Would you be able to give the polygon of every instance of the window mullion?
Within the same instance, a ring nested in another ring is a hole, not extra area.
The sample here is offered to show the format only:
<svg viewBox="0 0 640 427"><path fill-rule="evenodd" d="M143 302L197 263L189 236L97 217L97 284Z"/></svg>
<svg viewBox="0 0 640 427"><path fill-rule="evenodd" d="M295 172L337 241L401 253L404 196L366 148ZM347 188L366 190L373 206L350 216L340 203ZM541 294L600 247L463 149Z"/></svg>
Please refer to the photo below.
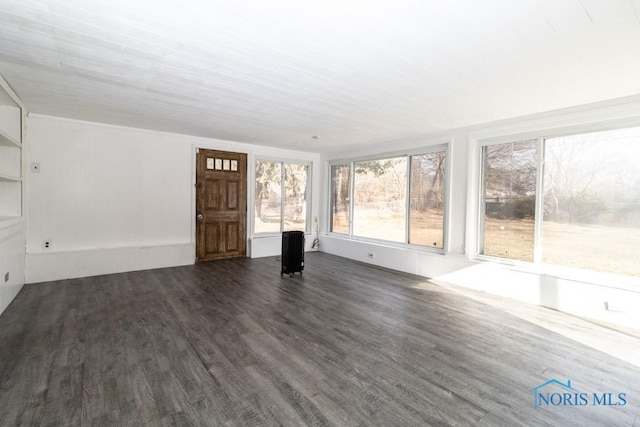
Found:
<svg viewBox="0 0 640 427"><path fill-rule="evenodd" d="M284 232L284 210L286 193L285 186L285 178L286 178L284 162L280 162L281 168L281 196L280 217L281 221L280 222L280 233Z"/></svg>
<svg viewBox="0 0 640 427"><path fill-rule="evenodd" d="M544 179L544 138L540 137L537 141L536 146L537 159L536 176L536 186L535 211L534 234L534 263L538 263L542 262L542 232L544 209L544 195L543 191Z"/></svg>
<svg viewBox="0 0 640 427"><path fill-rule="evenodd" d="M350 162L350 172L349 207L349 231L348 235L353 237L353 220L354 210L355 188L355 162Z"/></svg>
<svg viewBox="0 0 640 427"><path fill-rule="evenodd" d="M410 243L411 212L411 170L412 156L407 156L407 164L405 198L405 243Z"/></svg>
<svg viewBox="0 0 640 427"><path fill-rule="evenodd" d="M478 181L479 183L478 212L478 220L477 241L476 254L484 254L484 244L485 222L485 214L486 210L485 205L485 188L486 190L485 177L486 163L485 154L486 146L480 146L480 164Z"/></svg>
<svg viewBox="0 0 640 427"><path fill-rule="evenodd" d="M311 212L312 214L311 204L312 200L309 196L311 192L312 176L311 165L306 165L306 179L304 193L305 224L305 233L313 233L314 229L314 221L312 221Z"/></svg>

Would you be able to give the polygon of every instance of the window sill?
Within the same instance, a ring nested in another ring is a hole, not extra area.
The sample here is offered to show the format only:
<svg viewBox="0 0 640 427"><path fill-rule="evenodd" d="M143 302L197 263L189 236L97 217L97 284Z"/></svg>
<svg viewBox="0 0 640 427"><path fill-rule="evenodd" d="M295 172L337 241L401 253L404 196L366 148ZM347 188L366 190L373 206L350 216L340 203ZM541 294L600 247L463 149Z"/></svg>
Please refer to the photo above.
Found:
<svg viewBox="0 0 640 427"><path fill-rule="evenodd" d="M22 223L24 221L24 217L20 216L21 217L0 217L0 229L7 228L16 224Z"/></svg>
<svg viewBox="0 0 640 427"><path fill-rule="evenodd" d="M444 249L403 243L399 242L393 242L357 236L349 236L344 234L328 232L323 236L352 242L364 243L372 245L387 247L396 249L409 250L420 253L440 255L444 255Z"/></svg>
<svg viewBox="0 0 640 427"><path fill-rule="evenodd" d="M534 274L555 279L577 282L592 285L635 292L640 292L640 277L631 276L613 273L548 264L519 261L481 255L477 255L473 260L484 262L489 262L501 265L510 270L529 274Z"/></svg>
<svg viewBox="0 0 640 427"><path fill-rule="evenodd" d="M266 233L264 234L260 234L252 236L251 239L257 239L276 238L280 238L282 237L282 233ZM311 236L311 232L304 231L305 237L310 236Z"/></svg>

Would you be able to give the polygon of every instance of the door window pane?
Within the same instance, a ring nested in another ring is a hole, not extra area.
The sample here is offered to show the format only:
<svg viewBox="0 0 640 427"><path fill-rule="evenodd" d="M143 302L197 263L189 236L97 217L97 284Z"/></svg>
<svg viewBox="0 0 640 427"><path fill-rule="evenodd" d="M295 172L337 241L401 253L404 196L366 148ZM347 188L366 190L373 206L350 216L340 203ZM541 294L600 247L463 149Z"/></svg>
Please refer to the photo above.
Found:
<svg viewBox="0 0 640 427"><path fill-rule="evenodd" d="M640 128L632 128L578 135L550 138L545 141L544 210L542 233L543 262L594 270L640 276L640 265L638 256L640 245L640 153Z"/></svg>
<svg viewBox="0 0 640 427"><path fill-rule="evenodd" d="M308 167L305 165L289 164L284 164L285 174L285 189L284 212L284 231L306 231L306 202Z"/></svg>
<svg viewBox="0 0 640 427"><path fill-rule="evenodd" d="M483 147L484 228L482 253L486 255L528 261L533 261L536 175L536 139L488 146Z"/></svg>
<svg viewBox="0 0 640 427"><path fill-rule="evenodd" d="M255 233L277 233L281 232L281 182L282 178L280 162L272 162L259 160L256 161L255 180L255 223L254 225Z"/></svg>
<svg viewBox="0 0 640 427"><path fill-rule="evenodd" d="M354 164L355 171L353 221L353 235L397 242L406 242L406 199L407 157L358 162Z"/></svg>
<svg viewBox="0 0 640 427"><path fill-rule="evenodd" d="M444 222L443 218L444 196L445 151L441 151L422 155L411 156L410 203L410 218L409 243L414 244L439 248L443 248Z"/></svg>
<svg viewBox="0 0 640 427"><path fill-rule="evenodd" d="M336 165L331 167L331 231L336 233L349 234L349 221L350 199L349 195L351 186L350 165L346 164L344 165Z"/></svg>

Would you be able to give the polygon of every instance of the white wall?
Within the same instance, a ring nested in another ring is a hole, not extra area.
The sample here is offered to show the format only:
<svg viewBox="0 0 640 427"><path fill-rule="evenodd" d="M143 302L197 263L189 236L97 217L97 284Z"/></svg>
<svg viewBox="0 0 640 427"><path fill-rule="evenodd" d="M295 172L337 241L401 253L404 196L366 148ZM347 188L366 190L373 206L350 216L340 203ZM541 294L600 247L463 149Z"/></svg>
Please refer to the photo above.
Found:
<svg viewBox="0 0 640 427"><path fill-rule="evenodd" d="M320 156L239 143L78 121L33 114L28 119L26 153L28 169L26 173L27 231L26 250L26 282L30 283L127 271L191 264L195 259L195 151L197 147L248 153L250 166L255 155L288 158L298 158L315 162L315 171ZM280 254L280 247L274 243L278 238L266 238L249 248L254 257ZM253 210L253 186L249 185L249 213ZM31 170L32 163L40 163L39 173ZM319 197L314 190L315 207ZM51 242L48 249L43 246L45 241Z"/></svg>
<svg viewBox="0 0 640 427"><path fill-rule="evenodd" d="M436 253L418 249L331 234L326 221L322 221L321 250L330 253L372 264L428 277L444 283L472 288L608 322L640 327L640 279L610 274L543 269L535 266L518 266L478 260L477 255L478 173L478 144L481 139L563 130L589 131L605 124L640 125L640 96L527 117L415 138L390 142L362 149L336 152L323 156L325 169L332 160L342 160L376 155L387 152L398 152L449 142L448 175L448 189L449 209L447 213L448 224L444 253ZM605 310L605 301L621 308L621 312ZM323 184L323 195L329 193L329 180L325 177ZM321 211L328 217L329 208L325 200Z"/></svg>

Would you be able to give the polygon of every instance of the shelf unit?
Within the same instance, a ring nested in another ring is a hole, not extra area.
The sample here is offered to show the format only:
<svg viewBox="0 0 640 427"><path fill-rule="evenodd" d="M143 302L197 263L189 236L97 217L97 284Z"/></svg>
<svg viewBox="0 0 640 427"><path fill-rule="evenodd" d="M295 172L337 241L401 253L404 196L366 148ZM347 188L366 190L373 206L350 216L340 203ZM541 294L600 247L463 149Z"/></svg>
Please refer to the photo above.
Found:
<svg viewBox="0 0 640 427"><path fill-rule="evenodd" d="M22 191L23 169L23 118L24 109L22 103L4 79L0 75L0 228L7 227L23 221L23 204Z"/></svg>
<svg viewBox="0 0 640 427"><path fill-rule="evenodd" d="M8 135L0 129L0 146L5 146L22 148L22 144Z"/></svg>
<svg viewBox="0 0 640 427"><path fill-rule="evenodd" d="M11 182L18 181L22 181L22 178L18 176L14 176L0 173L0 181L7 181Z"/></svg>

